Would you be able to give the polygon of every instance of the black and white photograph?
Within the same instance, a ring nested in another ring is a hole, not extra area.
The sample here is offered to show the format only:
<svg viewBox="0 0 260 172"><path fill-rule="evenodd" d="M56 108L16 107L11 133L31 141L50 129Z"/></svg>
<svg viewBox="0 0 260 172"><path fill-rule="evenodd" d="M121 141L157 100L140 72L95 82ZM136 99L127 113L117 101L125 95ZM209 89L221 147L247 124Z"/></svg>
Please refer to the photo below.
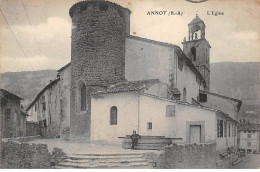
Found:
<svg viewBox="0 0 260 172"><path fill-rule="evenodd" d="M0 169L158 169L260 169L260 4L260 0L0 0L0 146Z"/></svg>

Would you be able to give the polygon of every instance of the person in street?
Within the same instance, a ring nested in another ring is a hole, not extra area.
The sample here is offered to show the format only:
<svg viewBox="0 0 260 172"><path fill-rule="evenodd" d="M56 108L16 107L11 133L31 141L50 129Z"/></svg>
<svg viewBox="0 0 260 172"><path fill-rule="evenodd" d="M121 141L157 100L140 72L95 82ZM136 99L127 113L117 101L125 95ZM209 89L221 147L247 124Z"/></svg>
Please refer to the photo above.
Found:
<svg viewBox="0 0 260 172"><path fill-rule="evenodd" d="M134 148L137 144L138 143L138 139L141 139L141 136L135 133L137 132L134 130L132 135L130 137L132 140L132 144L131 149L135 149Z"/></svg>

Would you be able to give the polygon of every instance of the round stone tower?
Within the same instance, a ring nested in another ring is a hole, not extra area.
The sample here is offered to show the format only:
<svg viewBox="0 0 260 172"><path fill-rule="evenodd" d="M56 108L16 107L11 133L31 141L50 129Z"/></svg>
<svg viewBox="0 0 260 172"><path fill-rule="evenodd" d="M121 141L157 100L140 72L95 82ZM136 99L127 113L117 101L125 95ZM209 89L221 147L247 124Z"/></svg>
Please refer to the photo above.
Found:
<svg viewBox="0 0 260 172"><path fill-rule="evenodd" d="M107 1L101 1L85 1L77 3L71 7L69 13L72 19L71 55L72 73L72 77L76 82L79 80L84 80L87 85L107 85L119 82L124 80L125 70L125 35L129 33L129 20L130 12L129 10L118 5Z"/></svg>
<svg viewBox="0 0 260 172"><path fill-rule="evenodd" d="M129 10L109 1L91 0L93 1L84 1L74 4L70 9L69 13L71 17L72 21L71 52L71 82L70 105L70 138L80 138L89 137L91 132L91 103L90 94L92 90L98 87L103 87L120 82L125 81L125 37L130 34L130 10Z"/></svg>

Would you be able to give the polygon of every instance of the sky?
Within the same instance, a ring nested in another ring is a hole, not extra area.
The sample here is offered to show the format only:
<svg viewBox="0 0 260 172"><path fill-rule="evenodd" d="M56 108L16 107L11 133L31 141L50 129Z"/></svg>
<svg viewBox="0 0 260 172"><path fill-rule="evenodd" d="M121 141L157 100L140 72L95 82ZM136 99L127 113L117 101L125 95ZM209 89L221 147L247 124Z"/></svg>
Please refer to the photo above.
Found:
<svg viewBox="0 0 260 172"><path fill-rule="evenodd" d="M192 3L185 0L110 0L116 3L131 10L131 24L130 31L132 35L174 44L182 47L183 38L188 36L188 23L195 18L196 14L203 20L206 26L206 38L211 45L210 58L210 63L221 62L260 62L260 0L211 0L201 3ZM0 0L0 8L2 12L0 18L0 73L8 72L31 71L53 69L58 69L70 62L71 36L71 19L69 15L69 8L79 0ZM148 11L178 11L183 12L183 16L175 15L147 15ZM223 12L225 15L207 15L207 11L215 11ZM10 23L11 31L7 23Z"/></svg>

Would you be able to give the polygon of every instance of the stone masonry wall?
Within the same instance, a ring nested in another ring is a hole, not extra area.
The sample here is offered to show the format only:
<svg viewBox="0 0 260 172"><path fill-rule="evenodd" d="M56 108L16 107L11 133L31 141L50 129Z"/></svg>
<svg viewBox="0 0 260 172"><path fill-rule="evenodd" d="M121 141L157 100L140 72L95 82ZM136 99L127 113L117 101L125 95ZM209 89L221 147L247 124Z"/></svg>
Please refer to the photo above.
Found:
<svg viewBox="0 0 260 172"><path fill-rule="evenodd" d="M216 168L216 144L214 143L210 143L208 144L199 144L201 145L191 144L181 145L173 144L169 146L164 147L160 154L148 153L147 152L146 158L155 164L153 165L157 167L155 168L164 169L212 169Z"/></svg>
<svg viewBox="0 0 260 172"><path fill-rule="evenodd" d="M62 150L58 148L54 148L52 152L49 152L46 144L37 144L24 142L7 140L9 141L2 141L3 150L2 151L0 164L0 168L9 169L37 169L41 168L46 169L53 168L53 166L57 164L63 160L66 156L66 155Z"/></svg>
<svg viewBox="0 0 260 172"><path fill-rule="evenodd" d="M12 141L8 141L3 143L2 161L1 164L2 168L12 168L16 169L31 168L50 168L51 160L51 154L48 152L47 145L43 144L33 144L17 142Z"/></svg>
<svg viewBox="0 0 260 172"><path fill-rule="evenodd" d="M125 19L125 8L110 2L86 1L75 4L70 10L70 14L72 19L72 54L71 58L72 70L71 72L73 81L74 79L76 84L78 80L83 80L88 85L105 85L115 83L124 80L125 46L125 32L126 28ZM75 85L72 82L72 87Z"/></svg>
<svg viewBox="0 0 260 172"><path fill-rule="evenodd" d="M71 85L70 108L70 138L77 137L89 137L90 131L90 121L91 117L90 110L90 96L91 90L99 86L105 86L123 81L125 80L125 36L130 30L125 28L129 26L129 19L130 11L114 3L106 1L83 1L72 6L70 10L70 15L72 19L71 63ZM80 103L77 93L79 89L78 85L83 82L87 87L87 111L79 111L77 108Z"/></svg>

